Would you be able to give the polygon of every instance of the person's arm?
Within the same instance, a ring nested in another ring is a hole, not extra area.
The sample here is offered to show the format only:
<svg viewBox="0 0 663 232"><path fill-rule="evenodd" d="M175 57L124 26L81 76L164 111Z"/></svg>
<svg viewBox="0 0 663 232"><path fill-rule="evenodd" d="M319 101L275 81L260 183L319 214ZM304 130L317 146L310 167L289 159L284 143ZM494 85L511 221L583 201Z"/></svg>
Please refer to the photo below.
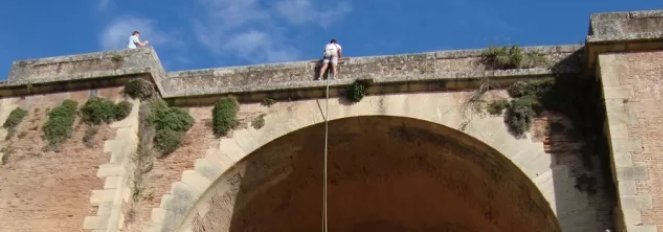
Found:
<svg viewBox="0 0 663 232"><path fill-rule="evenodd" d="M141 42L139 38L135 37L134 36L133 43L138 47L145 47L149 42L147 40L143 42Z"/></svg>
<svg viewBox="0 0 663 232"><path fill-rule="evenodd" d="M337 46L338 50L337 52L338 54L338 58L341 59L342 57L342 48L339 46Z"/></svg>

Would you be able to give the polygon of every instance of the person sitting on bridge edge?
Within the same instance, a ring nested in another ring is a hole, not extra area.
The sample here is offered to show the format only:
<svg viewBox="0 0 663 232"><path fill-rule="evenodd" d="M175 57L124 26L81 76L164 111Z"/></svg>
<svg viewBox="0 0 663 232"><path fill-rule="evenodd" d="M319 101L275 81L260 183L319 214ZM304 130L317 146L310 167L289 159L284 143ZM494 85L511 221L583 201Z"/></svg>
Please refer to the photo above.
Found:
<svg viewBox="0 0 663 232"><path fill-rule="evenodd" d="M140 41L140 32L138 31L134 31L130 37L129 40L128 48L131 49L135 49L139 47L143 47L147 46L149 42L147 40L143 42Z"/></svg>
<svg viewBox="0 0 663 232"><path fill-rule="evenodd" d="M333 39L329 42L325 46L323 57L323 64L320 71L318 79L322 79L322 77L326 72L329 64L331 61L332 69L332 75L331 79L335 78L337 74L337 68L339 59L341 59L342 55L342 50L341 45L337 43L336 39Z"/></svg>

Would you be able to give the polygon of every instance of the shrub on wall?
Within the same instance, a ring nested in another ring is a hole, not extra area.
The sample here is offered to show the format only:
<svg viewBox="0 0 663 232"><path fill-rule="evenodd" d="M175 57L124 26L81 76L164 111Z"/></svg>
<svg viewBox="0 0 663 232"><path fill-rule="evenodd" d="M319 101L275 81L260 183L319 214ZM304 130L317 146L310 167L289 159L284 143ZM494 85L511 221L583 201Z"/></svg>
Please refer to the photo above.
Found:
<svg viewBox="0 0 663 232"><path fill-rule="evenodd" d="M184 136L185 132L181 131L177 131L166 128L157 131L154 142L155 148L163 154L167 154L171 153L177 149L181 144L182 137Z"/></svg>
<svg viewBox="0 0 663 232"><path fill-rule="evenodd" d="M14 128L22 121L27 114L28 112L19 107L18 107L11 112L6 120L3 125L3 127L7 129Z"/></svg>
<svg viewBox="0 0 663 232"><path fill-rule="evenodd" d="M92 97L87 101L81 109L81 118L83 122L90 124L94 124L109 123L117 120L121 120L127 117L131 110L132 104L128 102L124 101L116 105L110 100L98 97Z"/></svg>
<svg viewBox="0 0 663 232"><path fill-rule="evenodd" d="M149 118L149 122L156 130L156 134L154 138L154 147L163 154L168 154L174 151L181 144L181 140L186 131L193 125L194 121L193 117L187 112L181 109L173 107L169 107L165 102L158 100L152 101L152 111Z"/></svg>
<svg viewBox="0 0 663 232"><path fill-rule="evenodd" d="M359 80L355 80L346 90L346 98L351 101L356 103L357 102L361 101L366 94L369 83L366 81Z"/></svg>
<svg viewBox="0 0 663 232"><path fill-rule="evenodd" d="M152 83L146 80L139 78L128 81L124 87L124 93L134 99L138 99L145 100L150 98L155 95L154 87Z"/></svg>
<svg viewBox="0 0 663 232"><path fill-rule="evenodd" d="M65 100L62 104L53 109L49 113L49 117L42 129L44 133L44 137L48 142L49 146L54 146L56 147L68 139L71 135L73 130L73 126L75 119L77 107L78 103L72 100Z"/></svg>
<svg viewBox="0 0 663 232"><path fill-rule="evenodd" d="M519 98L513 99L507 109L505 121L509 129L514 135L518 136L522 136L531 126L532 119L535 115L534 105L537 104L535 99L527 97L525 98Z"/></svg>
<svg viewBox="0 0 663 232"><path fill-rule="evenodd" d="M549 102L550 96L554 95L553 91L552 91L556 83L554 79L546 79L548 80L526 81L518 81L508 88L508 93L513 99L507 108L507 113L505 118L505 122L513 134L517 136L523 135L530 127L532 118L543 110L544 105L541 102L545 100Z"/></svg>
<svg viewBox="0 0 663 232"><path fill-rule="evenodd" d="M218 136L223 136L227 134L233 127L237 125L237 121L236 117L239 110L239 104L236 99L236 98L232 96L228 96L220 99L215 105L213 109L213 129L214 133Z"/></svg>
<svg viewBox="0 0 663 232"><path fill-rule="evenodd" d="M510 47L492 47L483 52L482 55L484 57L483 62L489 67L496 69L504 69L525 68L529 68L544 64L547 62L545 58L542 54L535 52L524 52L523 49L515 45Z"/></svg>
<svg viewBox="0 0 663 232"><path fill-rule="evenodd" d="M515 83L508 88L508 92L510 96L514 98L525 97L541 98L550 91L554 84L554 80L549 79L547 80L529 81L527 82L523 81L519 81Z"/></svg>
<svg viewBox="0 0 663 232"><path fill-rule="evenodd" d="M487 107L487 111L492 115L501 115L504 109L508 107L509 106L509 102L507 100L501 99L502 100L493 101L489 103Z"/></svg>
<svg viewBox="0 0 663 232"><path fill-rule="evenodd" d="M119 120L117 121L124 119L130 114L133 107L133 103L127 101L123 101L115 105L114 114L114 115L115 120Z"/></svg>

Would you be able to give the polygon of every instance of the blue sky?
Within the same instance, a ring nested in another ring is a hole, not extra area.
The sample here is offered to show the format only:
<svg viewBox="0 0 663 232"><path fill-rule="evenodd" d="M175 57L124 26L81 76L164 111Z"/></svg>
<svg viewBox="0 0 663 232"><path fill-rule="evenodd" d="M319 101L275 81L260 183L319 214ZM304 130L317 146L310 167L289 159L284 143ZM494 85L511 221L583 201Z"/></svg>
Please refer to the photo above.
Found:
<svg viewBox="0 0 663 232"><path fill-rule="evenodd" d="M168 71L299 60L319 58L323 44L333 37L338 38L347 56L359 56L487 47L493 45L518 44L523 46L582 43L587 32L590 13L597 12L652 9L663 8L663 0L559 0L555 1L525 0L498 1L492 0L343 0L332 1L312 0L174 0L147 1L143 0L73 0L53 1L21 0L2 0L0 6L0 79L5 79L14 60L81 53L125 48L130 32L136 29L142 31L143 38L151 42Z"/></svg>

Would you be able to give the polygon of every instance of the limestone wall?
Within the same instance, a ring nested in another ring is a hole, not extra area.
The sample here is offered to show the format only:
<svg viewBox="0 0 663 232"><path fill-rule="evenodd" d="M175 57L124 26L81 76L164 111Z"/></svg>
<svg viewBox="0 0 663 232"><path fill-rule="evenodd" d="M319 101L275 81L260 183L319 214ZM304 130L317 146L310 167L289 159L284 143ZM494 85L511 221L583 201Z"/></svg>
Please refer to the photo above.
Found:
<svg viewBox="0 0 663 232"><path fill-rule="evenodd" d="M663 179L663 168L661 167L663 146L663 117L661 79L663 75L663 52L648 52L644 53L610 54L599 56L600 73L604 94L607 117L605 132L609 134L615 181L618 188L618 196L623 216L620 221L625 231L655 231L659 228L663 228L663 189L660 184Z"/></svg>

